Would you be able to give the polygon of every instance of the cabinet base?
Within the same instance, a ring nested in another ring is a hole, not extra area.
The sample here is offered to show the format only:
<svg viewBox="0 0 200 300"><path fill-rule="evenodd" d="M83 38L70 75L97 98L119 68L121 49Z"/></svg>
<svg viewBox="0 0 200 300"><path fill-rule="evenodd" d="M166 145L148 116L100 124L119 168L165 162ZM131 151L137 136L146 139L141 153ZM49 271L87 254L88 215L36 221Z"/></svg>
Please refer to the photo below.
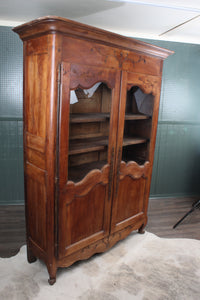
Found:
<svg viewBox="0 0 200 300"><path fill-rule="evenodd" d="M126 227L119 231L113 233L109 236L97 241L96 242L69 255L67 255L59 259L54 257L52 263L48 262L46 265L48 270L49 276L48 281L49 285L54 285L56 281L57 268L62 267L68 267L77 261L84 260L89 258L96 253L101 253L106 251L110 248L114 246L118 241L122 240L128 236L133 230L138 230L138 233L143 234L144 232L145 224L144 219L137 223L138 224L133 224ZM32 250L28 250L28 261L33 262L37 259L33 254ZM38 252L39 248L31 246L33 250L40 259L46 261L45 257Z"/></svg>

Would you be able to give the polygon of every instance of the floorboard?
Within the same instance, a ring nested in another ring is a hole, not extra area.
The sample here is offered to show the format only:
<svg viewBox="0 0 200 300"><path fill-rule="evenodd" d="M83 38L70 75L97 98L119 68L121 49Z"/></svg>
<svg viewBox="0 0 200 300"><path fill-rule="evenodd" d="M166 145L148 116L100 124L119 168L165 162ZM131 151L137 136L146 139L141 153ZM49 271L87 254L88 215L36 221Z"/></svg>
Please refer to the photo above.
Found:
<svg viewBox="0 0 200 300"><path fill-rule="evenodd" d="M21 246L25 244L26 243L25 232L25 219L24 206L22 205L8 205L10 206L2 205L4 206L0 206L0 257L10 257L17 254Z"/></svg>
<svg viewBox="0 0 200 300"><path fill-rule="evenodd" d="M152 199L149 201L148 218L148 224L146 230L155 234L160 237L169 238L191 238L200 240L200 210L196 209L188 216L173 230L173 226L192 208L193 203L199 199L195 197L189 197L187 198L179 198L157 199Z"/></svg>
<svg viewBox="0 0 200 300"><path fill-rule="evenodd" d="M186 213L191 209L192 205L198 198L179 198L157 199L150 199L149 203L148 218L148 223L146 230L155 234L160 237L169 238L191 238L200 240L200 211L198 208L192 213L175 229L173 229L173 225ZM21 246L25 244L25 230L24 205L11 205L9 206L0 206L0 257L10 257L17 254Z"/></svg>

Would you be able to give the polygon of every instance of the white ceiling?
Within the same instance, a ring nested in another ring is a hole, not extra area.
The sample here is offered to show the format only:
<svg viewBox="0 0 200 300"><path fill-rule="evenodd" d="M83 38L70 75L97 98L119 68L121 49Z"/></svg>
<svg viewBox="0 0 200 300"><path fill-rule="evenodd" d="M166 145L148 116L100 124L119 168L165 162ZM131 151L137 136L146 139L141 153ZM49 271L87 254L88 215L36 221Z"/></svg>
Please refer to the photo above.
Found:
<svg viewBox="0 0 200 300"><path fill-rule="evenodd" d="M5 26L15 26L42 16L53 15L67 18L125 35L132 37L136 37L165 40L200 44L200 0L108 0L20 0L0 0L0 25Z"/></svg>

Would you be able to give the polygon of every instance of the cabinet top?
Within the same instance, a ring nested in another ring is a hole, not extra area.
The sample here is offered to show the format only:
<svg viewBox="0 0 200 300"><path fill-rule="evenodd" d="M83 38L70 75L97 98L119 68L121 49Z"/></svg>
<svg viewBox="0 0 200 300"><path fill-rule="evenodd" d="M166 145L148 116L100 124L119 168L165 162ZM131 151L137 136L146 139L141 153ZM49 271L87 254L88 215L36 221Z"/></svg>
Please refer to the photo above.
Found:
<svg viewBox="0 0 200 300"><path fill-rule="evenodd" d="M53 34L60 33L66 35L89 40L110 46L125 49L139 52L158 57L162 59L166 58L175 52L167 49L166 49L153 45L117 34L104 30L91 26L67 19L55 16L46 16L21 25L14 28L13 29L14 32L18 33L20 37L23 41L47 34Z"/></svg>

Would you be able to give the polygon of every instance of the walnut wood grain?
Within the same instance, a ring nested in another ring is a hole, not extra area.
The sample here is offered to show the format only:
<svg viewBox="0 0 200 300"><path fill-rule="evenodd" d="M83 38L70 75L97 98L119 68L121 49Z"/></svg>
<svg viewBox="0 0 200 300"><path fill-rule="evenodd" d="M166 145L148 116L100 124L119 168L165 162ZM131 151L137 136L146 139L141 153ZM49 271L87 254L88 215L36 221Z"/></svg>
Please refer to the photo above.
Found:
<svg viewBox="0 0 200 300"><path fill-rule="evenodd" d="M136 86L140 87L142 91L146 94L151 94L156 95L159 88L161 82L161 78L153 76L141 74L128 73L127 84L127 89L129 90L133 85Z"/></svg>
<svg viewBox="0 0 200 300"><path fill-rule="evenodd" d="M60 207L59 221L60 225L59 242L59 257L62 257L80 249L84 246L91 243L92 240L96 239L100 239L104 236L108 235L109 225L109 214L104 214L105 208L108 212L108 207L109 205L107 197L110 166L106 165L102 170L93 170L81 181L75 184L74 182L68 182L65 189L61 192L60 198L62 201ZM84 221L85 215L89 216ZM96 209L98 209L98 214L96 214ZM73 231L69 229L73 227ZM66 236L66 230L68 233Z"/></svg>
<svg viewBox="0 0 200 300"><path fill-rule="evenodd" d="M40 152L43 153L45 153L45 139L39 136L30 134L28 131L26 134L26 143L27 147Z"/></svg>
<svg viewBox="0 0 200 300"><path fill-rule="evenodd" d="M95 41L86 40L78 39L76 40L68 36L64 37L63 47L62 60L67 62L70 56L71 63L82 64L83 59L86 66L87 65L95 65L101 67L105 66L110 69L118 69L128 71L132 71L151 75L160 76L162 68L162 62L159 58L146 55L144 53L140 53L132 52L128 50L108 46ZM85 56L85 51L86 47L89 54L89 56ZM77 47L79 50L79 54L77 57L76 52Z"/></svg>

